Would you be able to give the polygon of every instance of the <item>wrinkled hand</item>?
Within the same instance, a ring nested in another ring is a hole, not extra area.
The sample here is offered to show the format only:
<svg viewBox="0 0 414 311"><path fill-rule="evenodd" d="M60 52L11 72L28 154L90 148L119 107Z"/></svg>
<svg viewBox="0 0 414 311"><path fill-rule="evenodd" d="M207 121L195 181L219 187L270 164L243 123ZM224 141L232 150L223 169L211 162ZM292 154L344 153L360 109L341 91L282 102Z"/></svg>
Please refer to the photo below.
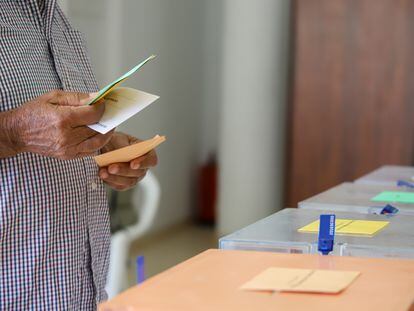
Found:
<svg viewBox="0 0 414 311"><path fill-rule="evenodd" d="M124 191L133 187L145 177L148 169L157 165L157 156L155 151L151 151L145 155L135 159L127 163L115 163L100 169L99 174L100 178L112 188L119 191ZM109 143L102 149L102 153L108 152L140 142L138 139L126 134L118 132L115 132Z"/></svg>
<svg viewBox="0 0 414 311"><path fill-rule="evenodd" d="M56 90L45 94L35 99L12 111L9 115L10 126L12 133L10 136L14 147L18 153L23 152L31 152L61 159L71 159L91 155L108 143L113 133L111 132L103 135L85 126L98 122L104 113L105 106L103 101L93 105L85 105L96 94L88 94L60 91L62 90Z"/></svg>

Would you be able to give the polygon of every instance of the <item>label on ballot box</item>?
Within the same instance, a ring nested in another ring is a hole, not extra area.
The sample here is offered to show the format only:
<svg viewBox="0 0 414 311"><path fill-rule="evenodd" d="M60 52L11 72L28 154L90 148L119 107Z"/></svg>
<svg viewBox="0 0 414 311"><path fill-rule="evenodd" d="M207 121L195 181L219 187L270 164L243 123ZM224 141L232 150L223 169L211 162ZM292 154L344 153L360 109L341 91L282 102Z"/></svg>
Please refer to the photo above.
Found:
<svg viewBox="0 0 414 311"><path fill-rule="evenodd" d="M372 236L379 232L382 229L389 224L389 221L375 221L369 220L347 219L336 219L336 226L335 233L339 235L353 235L368 236ZM318 233L319 227L319 220L317 220L303 227L298 230L300 232L314 233Z"/></svg>
<svg viewBox="0 0 414 311"><path fill-rule="evenodd" d="M318 251L320 252L324 255L328 255L333 250L335 235L335 215L320 215L319 225L318 244Z"/></svg>

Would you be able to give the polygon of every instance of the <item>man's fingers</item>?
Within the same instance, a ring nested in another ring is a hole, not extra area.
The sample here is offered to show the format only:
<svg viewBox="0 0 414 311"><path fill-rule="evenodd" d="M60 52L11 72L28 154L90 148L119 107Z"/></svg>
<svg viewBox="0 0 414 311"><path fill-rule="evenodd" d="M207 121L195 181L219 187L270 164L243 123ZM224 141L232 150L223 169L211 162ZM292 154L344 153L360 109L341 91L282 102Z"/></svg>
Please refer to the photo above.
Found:
<svg viewBox="0 0 414 311"><path fill-rule="evenodd" d="M92 105L86 105L96 97L97 93L92 93L88 94L84 93L68 92L60 90L55 90L44 95L47 102L56 105L68 107L70 110L69 114L70 122L70 126L75 127L85 125L89 125L97 123L101 118L105 110L104 100L99 101Z"/></svg>
<svg viewBox="0 0 414 311"><path fill-rule="evenodd" d="M133 187L133 186L130 187L118 185L119 184L114 184L110 182L104 181L108 186L117 191L125 191Z"/></svg>
<svg viewBox="0 0 414 311"><path fill-rule="evenodd" d="M89 93L91 94L86 93L68 92L61 90L55 90L53 91L48 93L47 95L47 99L50 103L63 106L84 106L94 98L96 97L96 93Z"/></svg>
<svg viewBox="0 0 414 311"><path fill-rule="evenodd" d="M156 152L153 150L151 151L145 155L135 159L130 162L130 167L133 169L148 169L156 166L158 162L158 158Z"/></svg>
<svg viewBox="0 0 414 311"><path fill-rule="evenodd" d="M103 114L105 110L105 103L103 100L98 102L93 105L89 105L77 107L71 107L71 121L72 127L87 125L95 124L101 119Z"/></svg>
<svg viewBox="0 0 414 311"><path fill-rule="evenodd" d="M127 135L119 133L115 133L114 136L114 138L112 142L112 145L114 149L117 149L130 145L129 141L129 137Z"/></svg>
<svg viewBox="0 0 414 311"><path fill-rule="evenodd" d="M129 145L135 144L141 142L143 141L133 136L127 134L123 134L128 138L129 142L128 146Z"/></svg>
<svg viewBox="0 0 414 311"><path fill-rule="evenodd" d="M131 168L129 163L116 163L108 166L108 171L110 174L123 176L128 177L139 177L143 174L145 170L139 169L133 169Z"/></svg>
<svg viewBox="0 0 414 311"><path fill-rule="evenodd" d="M145 174L141 174L143 175L139 177L127 177L116 175L109 174L105 175L104 175L101 171L100 176L105 182L114 187L118 190L121 190L135 186L137 182L143 178L144 178Z"/></svg>
<svg viewBox="0 0 414 311"><path fill-rule="evenodd" d="M143 177L136 178L134 182L131 184L120 184L112 182L113 181L104 180L105 183L112 188L118 191L124 191L132 188L144 178L146 176L141 176Z"/></svg>
<svg viewBox="0 0 414 311"><path fill-rule="evenodd" d="M111 138L113 134L112 130L106 134L102 135L103 134L98 134L84 141L77 145L77 153L91 153L96 151L100 149L108 143Z"/></svg>

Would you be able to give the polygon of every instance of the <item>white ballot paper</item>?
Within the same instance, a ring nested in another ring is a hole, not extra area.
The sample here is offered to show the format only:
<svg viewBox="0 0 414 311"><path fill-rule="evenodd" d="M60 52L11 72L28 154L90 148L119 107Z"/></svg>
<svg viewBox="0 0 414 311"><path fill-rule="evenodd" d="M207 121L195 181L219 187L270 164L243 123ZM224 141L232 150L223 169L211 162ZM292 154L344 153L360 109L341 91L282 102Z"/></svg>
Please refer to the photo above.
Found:
<svg viewBox="0 0 414 311"><path fill-rule="evenodd" d="M101 119L98 123L87 126L90 128L102 134L105 134L144 109L159 98L158 96L134 89L125 87L119 87L114 89L104 96L105 102L105 111Z"/></svg>

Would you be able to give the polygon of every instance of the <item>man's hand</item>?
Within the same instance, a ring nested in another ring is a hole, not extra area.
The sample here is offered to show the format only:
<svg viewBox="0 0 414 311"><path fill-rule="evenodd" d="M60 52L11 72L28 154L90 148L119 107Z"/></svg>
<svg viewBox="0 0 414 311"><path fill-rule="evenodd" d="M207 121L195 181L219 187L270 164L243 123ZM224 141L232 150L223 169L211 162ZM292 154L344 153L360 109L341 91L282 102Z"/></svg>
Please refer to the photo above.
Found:
<svg viewBox="0 0 414 311"><path fill-rule="evenodd" d="M99 102L93 105L85 105L96 94L89 94L66 92L59 90L55 90L39 97L14 110L8 111L4 113L2 120L6 127L7 132L8 144L15 154L23 152L30 152L61 159L71 159L93 154L107 144L113 133L110 132L104 135L100 134L86 126L98 122L104 113L104 102Z"/></svg>
<svg viewBox="0 0 414 311"><path fill-rule="evenodd" d="M115 163L100 169L99 174L102 180L115 190L124 191L129 189L135 186L137 182L141 181L145 176L148 169L157 165L157 156L155 151L151 151L145 155L135 159L127 163ZM139 142L140 140L126 134L118 132L115 132L109 143L102 149L102 153L104 153L134 144Z"/></svg>

